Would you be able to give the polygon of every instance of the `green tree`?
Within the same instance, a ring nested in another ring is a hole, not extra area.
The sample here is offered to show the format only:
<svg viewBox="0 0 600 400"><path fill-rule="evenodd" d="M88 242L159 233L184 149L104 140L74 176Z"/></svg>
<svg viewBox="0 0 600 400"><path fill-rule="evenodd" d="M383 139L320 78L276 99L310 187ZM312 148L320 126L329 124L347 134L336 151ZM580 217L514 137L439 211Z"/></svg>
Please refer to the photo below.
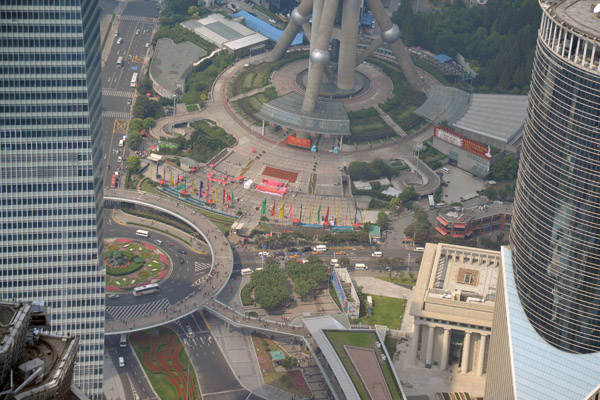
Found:
<svg viewBox="0 0 600 400"><path fill-rule="evenodd" d="M507 154L503 159L496 163L492 165L492 175L494 179L501 180L510 180L515 179L517 175L518 166L518 162L513 154Z"/></svg>
<svg viewBox="0 0 600 400"><path fill-rule="evenodd" d="M152 127L154 126L155 122L156 121L152 118L150 117L143 119L143 128L147 130L147 131Z"/></svg>
<svg viewBox="0 0 600 400"><path fill-rule="evenodd" d="M142 119L136 118L130 121L128 130L130 134L135 132L138 133L143 129L143 123Z"/></svg>
<svg viewBox="0 0 600 400"><path fill-rule="evenodd" d="M415 191L414 186L409 186L403 190L398 196L398 198L403 207L408 207L409 204L413 201L415 201L419 199L420 195Z"/></svg>
<svg viewBox="0 0 600 400"><path fill-rule="evenodd" d="M286 279L283 273L275 263L269 263L260 271L255 271L251 276L251 282L254 286L254 296L255 300L261 307L267 311L270 311L277 307L289 298L289 293L286 284Z"/></svg>
<svg viewBox="0 0 600 400"><path fill-rule="evenodd" d="M199 14L199 7L194 5L195 6L189 6L188 9L188 15L189 15L193 18L198 18Z"/></svg>
<svg viewBox="0 0 600 400"><path fill-rule="evenodd" d="M388 216L386 212L382 210L378 214L377 220L377 224L383 232L386 229L389 222L389 220Z"/></svg>
<svg viewBox="0 0 600 400"><path fill-rule="evenodd" d="M415 243L422 243L427 241L432 225L428 218L427 213L423 209L419 207L414 212L413 222L406 227L404 233L407 237L412 237Z"/></svg>
<svg viewBox="0 0 600 400"><path fill-rule="evenodd" d="M145 76L138 81L138 86L137 88L139 93L146 94L144 93L152 92L153 87L152 82L152 80L147 76Z"/></svg>
<svg viewBox="0 0 600 400"><path fill-rule="evenodd" d="M141 164L141 159L137 156L133 155L128 157L125 163L125 164L127 168L131 173L135 173L139 172Z"/></svg>
<svg viewBox="0 0 600 400"><path fill-rule="evenodd" d="M142 142L142 136L138 130L137 132L133 132L129 135L128 144L130 148L135 150L139 148Z"/></svg>
<svg viewBox="0 0 600 400"><path fill-rule="evenodd" d="M281 361L281 365L287 370L290 370L298 365L298 360L295 358L286 356L284 360Z"/></svg>
<svg viewBox="0 0 600 400"><path fill-rule="evenodd" d="M134 118L141 118L141 119L149 117L156 118L154 119L164 116L164 112L162 108L158 102L150 100L147 96L138 96L136 100L135 105L133 109L133 114Z"/></svg>
<svg viewBox="0 0 600 400"><path fill-rule="evenodd" d="M493 186L488 185L484 190L483 193L489 200L496 200L498 196L498 194L496 190Z"/></svg>
<svg viewBox="0 0 600 400"><path fill-rule="evenodd" d="M338 259L338 264L340 264L340 266L346 267L350 265L350 258L345 256Z"/></svg>

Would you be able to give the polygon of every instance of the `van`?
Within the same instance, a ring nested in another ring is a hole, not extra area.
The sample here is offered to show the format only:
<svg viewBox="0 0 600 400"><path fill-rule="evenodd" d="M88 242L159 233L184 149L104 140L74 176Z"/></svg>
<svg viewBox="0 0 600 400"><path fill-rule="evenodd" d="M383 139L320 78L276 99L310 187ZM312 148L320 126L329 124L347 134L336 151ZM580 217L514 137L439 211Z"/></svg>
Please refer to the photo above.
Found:
<svg viewBox="0 0 600 400"><path fill-rule="evenodd" d="M127 335L126 333L122 333L120 337L120 344L119 342L120 347L127 347Z"/></svg>
<svg viewBox="0 0 600 400"><path fill-rule="evenodd" d="M450 170L449 169L444 167L444 168L441 169L441 171L445 174L449 174L450 172Z"/></svg>
<svg viewBox="0 0 600 400"><path fill-rule="evenodd" d="M364 265L366 264L361 263L357 263L356 265L355 263L355 270L368 270L368 266Z"/></svg>
<svg viewBox="0 0 600 400"><path fill-rule="evenodd" d="M124 147L124 140L120 139L122 140L119 140L119 147Z"/></svg>
<svg viewBox="0 0 600 400"><path fill-rule="evenodd" d="M248 268L245 268L241 270L241 275L243 276L250 275L252 273L252 269Z"/></svg>
<svg viewBox="0 0 600 400"><path fill-rule="evenodd" d="M323 252L327 251L327 246L325 245L316 245L313 250L319 252Z"/></svg>
<svg viewBox="0 0 600 400"><path fill-rule="evenodd" d="M383 256L381 251L377 251L373 252L371 256L374 257L375 257L379 258Z"/></svg>
<svg viewBox="0 0 600 400"><path fill-rule="evenodd" d="M125 362L123 357L119 357L118 359L119 367L125 367Z"/></svg>
<svg viewBox="0 0 600 400"><path fill-rule="evenodd" d="M413 251L416 252L424 252L425 248L423 247L414 247Z"/></svg>
<svg viewBox="0 0 600 400"><path fill-rule="evenodd" d="M330 265L333 266L339 263L339 260L337 259L331 259L330 261Z"/></svg>

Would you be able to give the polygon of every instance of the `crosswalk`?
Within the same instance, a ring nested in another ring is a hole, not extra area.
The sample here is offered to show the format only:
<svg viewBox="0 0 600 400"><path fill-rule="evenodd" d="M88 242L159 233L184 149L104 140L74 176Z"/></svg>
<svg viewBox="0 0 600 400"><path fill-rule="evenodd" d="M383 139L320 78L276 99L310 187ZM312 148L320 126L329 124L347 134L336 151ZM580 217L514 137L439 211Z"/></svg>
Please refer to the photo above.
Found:
<svg viewBox="0 0 600 400"><path fill-rule="evenodd" d="M129 119L130 117L130 113L125 112L109 111L103 111L102 114L103 117L113 118L122 119Z"/></svg>
<svg viewBox="0 0 600 400"><path fill-rule="evenodd" d="M200 273L206 270L211 268L211 264L207 263L203 263L195 262L195 271L196 273Z"/></svg>
<svg viewBox="0 0 600 400"><path fill-rule="evenodd" d="M120 18L120 20L136 21L141 22L153 22L154 20L154 18L145 17L141 16L123 15Z"/></svg>
<svg viewBox="0 0 600 400"><path fill-rule="evenodd" d="M133 306L114 306L106 307L106 313L111 316L115 320L124 320L133 319L141 316L148 315L154 312L166 309L166 308L170 307L170 303L168 299L163 298L163 299L154 302Z"/></svg>
<svg viewBox="0 0 600 400"><path fill-rule="evenodd" d="M125 97L130 98L134 96L134 92L132 91L127 91L111 89L102 89L102 92L103 96L118 97Z"/></svg>

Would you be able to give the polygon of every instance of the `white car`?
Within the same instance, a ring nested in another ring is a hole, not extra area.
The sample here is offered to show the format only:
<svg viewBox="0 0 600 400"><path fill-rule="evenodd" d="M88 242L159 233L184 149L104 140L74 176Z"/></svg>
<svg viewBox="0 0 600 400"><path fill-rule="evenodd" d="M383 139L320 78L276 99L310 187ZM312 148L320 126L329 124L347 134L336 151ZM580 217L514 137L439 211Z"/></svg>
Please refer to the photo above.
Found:
<svg viewBox="0 0 600 400"><path fill-rule="evenodd" d="M263 256L265 257L269 257L270 255L270 253L265 251L262 251L257 254L261 257Z"/></svg>
<svg viewBox="0 0 600 400"><path fill-rule="evenodd" d="M146 43L145 47L148 48L149 48L150 44L151 43Z"/></svg>

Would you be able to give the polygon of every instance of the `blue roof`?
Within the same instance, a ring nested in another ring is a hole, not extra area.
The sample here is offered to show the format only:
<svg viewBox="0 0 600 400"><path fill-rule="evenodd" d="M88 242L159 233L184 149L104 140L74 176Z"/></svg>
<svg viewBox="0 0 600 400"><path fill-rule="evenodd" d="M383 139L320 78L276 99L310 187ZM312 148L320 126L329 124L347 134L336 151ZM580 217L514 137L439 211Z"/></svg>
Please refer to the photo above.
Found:
<svg viewBox="0 0 600 400"><path fill-rule="evenodd" d="M246 26L254 31L263 35L276 42L279 40L283 32L283 31L256 17L252 15L245 11L239 11L239 12L229 15L233 18L242 17L246 18L245 19ZM302 44L303 40L303 35L299 32L294 39L291 44L292 46Z"/></svg>
<svg viewBox="0 0 600 400"><path fill-rule="evenodd" d="M371 26L372 24L373 19L373 15L368 13L363 13L360 21L361 25L366 25Z"/></svg>
<svg viewBox="0 0 600 400"><path fill-rule="evenodd" d="M453 60L452 58L447 55L443 54L439 54L434 57L434 58L440 62L442 64L447 62Z"/></svg>

